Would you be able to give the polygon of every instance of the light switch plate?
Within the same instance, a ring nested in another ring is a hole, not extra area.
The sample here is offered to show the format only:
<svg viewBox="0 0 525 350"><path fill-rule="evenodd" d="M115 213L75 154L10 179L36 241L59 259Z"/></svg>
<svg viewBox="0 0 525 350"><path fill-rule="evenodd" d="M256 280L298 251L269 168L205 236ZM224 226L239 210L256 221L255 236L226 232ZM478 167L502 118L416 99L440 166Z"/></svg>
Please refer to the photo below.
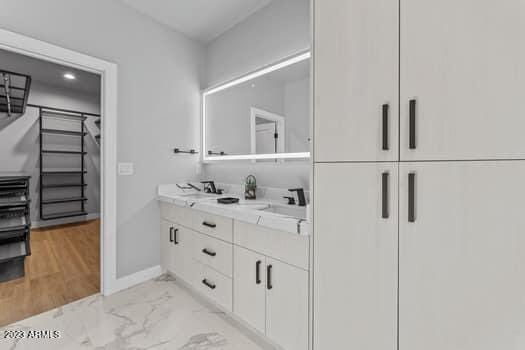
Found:
<svg viewBox="0 0 525 350"><path fill-rule="evenodd" d="M118 165L118 174L121 176L129 176L134 174L134 165L133 163L125 162L119 162Z"/></svg>

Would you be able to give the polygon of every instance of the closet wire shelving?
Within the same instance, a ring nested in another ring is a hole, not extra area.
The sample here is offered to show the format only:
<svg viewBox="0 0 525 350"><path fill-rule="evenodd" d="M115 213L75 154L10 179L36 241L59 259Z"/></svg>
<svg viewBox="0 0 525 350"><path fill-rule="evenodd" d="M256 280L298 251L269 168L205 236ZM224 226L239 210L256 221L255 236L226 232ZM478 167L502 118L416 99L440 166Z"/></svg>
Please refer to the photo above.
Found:
<svg viewBox="0 0 525 350"><path fill-rule="evenodd" d="M24 114L26 109L29 92L31 85L31 76L19 73L12 72L5 70L0 70L0 113L6 113L8 117L15 115L19 116Z"/></svg>
<svg viewBox="0 0 525 350"><path fill-rule="evenodd" d="M30 230L31 226L30 215L30 206L29 175L0 173L0 282L4 282L24 276L25 257L31 255L30 242Z"/></svg>
<svg viewBox="0 0 525 350"><path fill-rule="evenodd" d="M88 133L86 129L85 122L88 116L100 118L99 114L88 113L71 110L35 105L28 105L39 109L40 151L40 218L43 220L49 220L87 215L85 208L85 202L87 201L86 190L87 185L86 178L87 172L85 158L87 154L85 143L85 137ZM63 137L79 139L78 149L50 149L45 144L45 135L53 135ZM80 157L80 168L46 168L47 156L61 156L76 156ZM78 128L71 130L63 128L53 128L45 126L45 122L46 118L55 118L78 123ZM79 189L79 195L63 197L49 197L49 192L59 189ZM50 213L47 213L49 207L65 204L69 203L77 203L75 210L54 210Z"/></svg>

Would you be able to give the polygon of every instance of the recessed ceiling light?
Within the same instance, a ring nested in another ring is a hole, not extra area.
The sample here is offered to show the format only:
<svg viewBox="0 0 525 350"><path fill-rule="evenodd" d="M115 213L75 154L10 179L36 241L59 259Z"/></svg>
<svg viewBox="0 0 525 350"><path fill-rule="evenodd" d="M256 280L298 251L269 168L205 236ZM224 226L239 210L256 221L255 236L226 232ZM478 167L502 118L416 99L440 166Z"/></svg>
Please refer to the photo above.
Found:
<svg viewBox="0 0 525 350"><path fill-rule="evenodd" d="M74 74L70 73L66 73L62 76L66 79L69 80L75 80L76 78Z"/></svg>

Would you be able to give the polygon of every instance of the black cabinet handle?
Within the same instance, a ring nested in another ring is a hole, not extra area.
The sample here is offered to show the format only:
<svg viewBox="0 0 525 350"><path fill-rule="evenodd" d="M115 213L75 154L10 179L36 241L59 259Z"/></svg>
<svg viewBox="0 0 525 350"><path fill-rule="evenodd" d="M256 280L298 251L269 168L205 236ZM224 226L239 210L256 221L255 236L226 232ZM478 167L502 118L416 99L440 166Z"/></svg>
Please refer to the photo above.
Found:
<svg viewBox="0 0 525 350"><path fill-rule="evenodd" d="M262 262L260 260L256 262L256 284L261 284L260 273L260 266Z"/></svg>
<svg viewBox="0 0 525 350"><path fill-rule="evenodd" d="M272 277L271 273L272 269L272 265L268 265L267 268L267 277L266 275L267 281L267 289L270 290L273 288L272 281Z"/></svg>
<svg viewBox="0 0 525 350"><path fill-rule="evenodd" d="M216 224L206 222L205 220L202 224L203 225L207 227L214 228L216 228Z"/></svg>
<svg viewBox="0 0 525 350"><path fill-rule="evenodd" d="M389 150L389 125L388 121L389 113L389 104L383 104L382 107L382 150Z"/></svg>
<svg viewBox="0 0 525 350"><path fill-rule="evenodd" d="M409 173L408 176L408 221L412 223L416 221L415 210L415 180L416 174L414 173Z"/></svg>
<svg viewBox="0 0 525 350"><path fill-rule="evenodd" d="M180 229L174 229L174 244L176 245L180 244L179 243L177 236L178 236L177 234L179 230Z"/></svg>
<svg viewBox="0 0 525 350"><path fill-rule="evenodd" d="M385 219L389 218L389 195L388 197L389 191L389 173L387 172L383 172L382 175L382 218Z"/></svg>
<svg viewBox="0 0 525 350"><path fill-rule="evenodd" d="M202 283L211 289L215 289L216 287L216 285L209 282L205 279L204 280L203 278Z"/></svg>
<svg viewBox="0 0 525 350"><path fill-rule="evenodd" d="M174 231L173 233L174 228L172 227L170 227L169 234L169 240L170 242L174 242Z"/></svg>
<svg viewBox="0 0 525 350"><path fill-rule="evenodd" d="M409 148L412 149L416 149L416 101L417 100L413 99L409 101Z"/></svg>
<svg viewBox="0 0 525 350"><path fill-rule="evenodd" d="M207 255L214 257L218 254L215 252L209 251L208 249L204 248L203 250L202 248L202 252Z"/></svg>

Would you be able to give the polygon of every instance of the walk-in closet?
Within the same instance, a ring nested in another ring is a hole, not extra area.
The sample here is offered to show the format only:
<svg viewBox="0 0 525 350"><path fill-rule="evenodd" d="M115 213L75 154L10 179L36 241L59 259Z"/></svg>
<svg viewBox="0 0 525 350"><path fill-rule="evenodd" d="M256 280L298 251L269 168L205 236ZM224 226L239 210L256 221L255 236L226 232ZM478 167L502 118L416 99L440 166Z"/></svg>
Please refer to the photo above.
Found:
<svg viewBox="0 0 525 350"><path fill-rule="evenodd" d="M97 74L0 49L0 310L0 326L12 323L99 292L100 288L100 161L103 119L100 113L100 78Z"/></svg>

